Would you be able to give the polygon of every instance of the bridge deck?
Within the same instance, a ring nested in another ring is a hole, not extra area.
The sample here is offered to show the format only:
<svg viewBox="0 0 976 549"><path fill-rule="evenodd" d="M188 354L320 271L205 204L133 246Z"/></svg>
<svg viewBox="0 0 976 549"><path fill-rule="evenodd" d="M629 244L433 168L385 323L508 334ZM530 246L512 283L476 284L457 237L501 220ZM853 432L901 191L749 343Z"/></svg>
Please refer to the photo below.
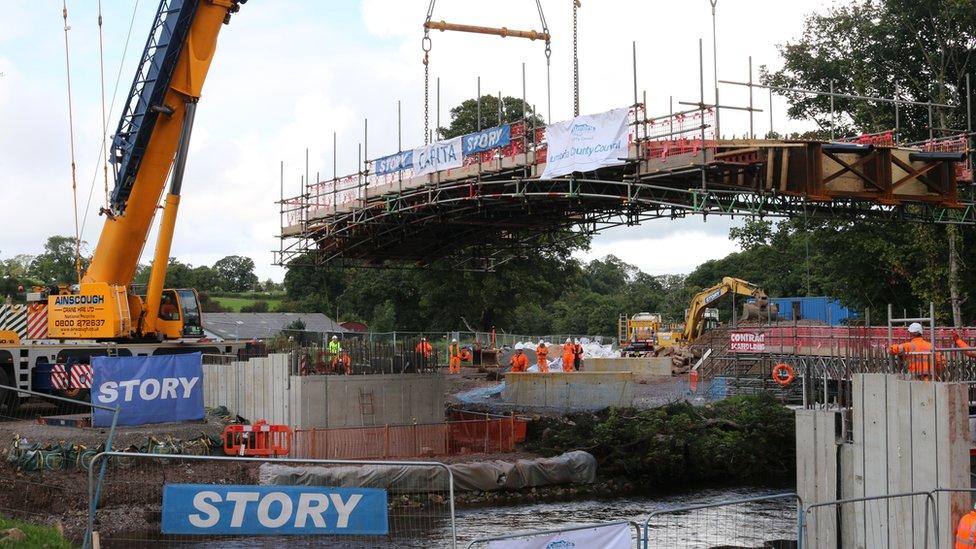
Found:
<svg viewBox="0 0 976 549"><path fill-rule="evenodd" d="M704 215L805 216L860 220L900 220L943 223L975 223L976 219L972 189L958 178L964 163L949 155L896 146L839 144L818 141L679 139L649 137L646 120L633 123L627 157L621 165L554 179L542 179L547 153L542 128L526 131L524 126L513 125L510 145L465 157L464 166L408 179L402 171L377 177L370 162L361 174L308 185L306 195L283 200L282 247L275 260L282 265L313 250L316 261L343 260L363 265L376 265L388 260L418 267L449 256L459 268L482 270L540 248L558 249L566 240L614 226L635 224L652 219Z"/></svg>

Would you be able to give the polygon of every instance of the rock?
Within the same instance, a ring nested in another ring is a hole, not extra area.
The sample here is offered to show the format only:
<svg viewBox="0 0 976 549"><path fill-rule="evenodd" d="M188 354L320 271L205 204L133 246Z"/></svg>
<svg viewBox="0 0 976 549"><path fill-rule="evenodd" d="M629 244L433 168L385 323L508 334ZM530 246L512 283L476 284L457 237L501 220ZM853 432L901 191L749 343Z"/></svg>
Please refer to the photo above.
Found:
<svg viewBox="0 0 976 549"><path fill-rule="evenodd" d="M19 528L11 528L4 530L0 530L0 545L12 544L17 543L21 543L26 540L26 536Z"/></svg>

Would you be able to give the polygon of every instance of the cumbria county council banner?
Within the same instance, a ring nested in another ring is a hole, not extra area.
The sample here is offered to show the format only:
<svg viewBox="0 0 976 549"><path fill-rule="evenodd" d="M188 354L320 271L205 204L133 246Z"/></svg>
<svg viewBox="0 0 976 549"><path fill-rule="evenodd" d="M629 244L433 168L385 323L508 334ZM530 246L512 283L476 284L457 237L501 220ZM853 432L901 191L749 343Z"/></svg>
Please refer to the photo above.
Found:
<svg viewBox="0 0 976 549"><path fill-rule="evenodd" d="M543 534L515 539L498 540L492 541L488 544L488 549L579 549L590 548L613 549L630 549L632 545L631 531L632 527L629 523L619 523L603 526L555 533Z"/></svg>
<svg viewBox="0 0 976 549"><path fill-rule="evenodd" d="M572 173L590 171L603 167L623 164L628 152L628 120L629 108L624 107L601 113L576 117L570 120L553 124L546 127L547 155L546 165L541 178L547 179Z"/></svg>

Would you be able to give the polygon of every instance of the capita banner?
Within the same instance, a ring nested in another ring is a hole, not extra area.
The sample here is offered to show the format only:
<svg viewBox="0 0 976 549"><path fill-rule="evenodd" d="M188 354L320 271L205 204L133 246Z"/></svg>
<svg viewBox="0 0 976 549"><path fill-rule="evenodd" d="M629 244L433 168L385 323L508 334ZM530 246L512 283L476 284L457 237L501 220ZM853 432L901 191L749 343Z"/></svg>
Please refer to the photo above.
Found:
<svg viewBox="0 0 976 549"><path fill-rule="evenodd" d="M509 145L511 141L511 126L507 124L463 136L463 155L465 156Z"/></svg>
<svg viewBox="0 0 976 549"><path fill-rule="evenodd" d="M164 534L217 535L384 535L388 533L387 490L371 488L343 488L316 486L276 485L166 484L163 491L161 529Z"/></svg>
<svg viewBox="0 0 976 549"><path fill-rule="evenodd" d="M489 541L488 549L574 549L590 548L613 549L628 549L632 548L631 531L631 525L627 523L622 523L550 534L545 534L524 538Z"/></svg>
<svg viewBox="0 0 976 549"><path fill-rule="evenodd" d="M562 176L575 172L585 172L608 166L623 164L628 151L628 108L620 108L597 114L579 116L570 120L553 124L546 127L546 138L548 146L546 166L541 178L545 179Z"/></svg>
<svg viewBox="0 0 976 549"><path fill-rule="evenodd" d="M730 332L730 344L729 348L732 352L755 353L761 353L766 351L765 333L749 332L741 331L743 332Z"/></svg>
<svg viewBox="0 0 976 549"><path fill-rule="evenodd" d="M463 163L462 138L460 136L455 138L431 144L413 149L413 176L418 177L442 170L461 167Z"/></svg>
<svg viewBox="0 0 976 549"><path fill-rule="evenodd" d="M118 425L138 425L204 419L202 353L174 355L125 357L93 357L92 402L113 408L119 406ZM104 427L111 425L114 412L94 407L93 426Z"/></svg>

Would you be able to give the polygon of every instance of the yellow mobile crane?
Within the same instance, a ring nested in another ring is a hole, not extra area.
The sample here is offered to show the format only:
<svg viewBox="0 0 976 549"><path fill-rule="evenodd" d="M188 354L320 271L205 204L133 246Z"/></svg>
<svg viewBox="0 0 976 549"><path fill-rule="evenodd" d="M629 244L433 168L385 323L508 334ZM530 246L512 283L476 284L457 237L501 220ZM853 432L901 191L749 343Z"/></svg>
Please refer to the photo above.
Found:
<svg viewBox="0 0 976 549"><path fill-rule="evenodd" d="M62 285L56 294L47 296L49 339L156 340L203 337L199 304L195 289L163 289L175 224L195 109L215 51L219 30L246 0L161 0L150 35L110 150L110 160L114 167L115 184L109 208L103 210L106 220L90 265L76 288ZM132 292L132 282L169 172L171 176L169 191L165 199L151 272L145 297Z"/></svg>
<svg viewBox="0 0 976 549"><path fill-rule="evenodd" d="M762 316L770 315L773 319L778 315L774 304L773 309L769 309L768 297L762 289L755 285L743 280L731 277L724 277L721 282L696 294L692 299L687 314L684 328L681 338L683 342L687 343L696 339L702 334L704 327L704 318L706 309L716 304L724 297L730 294L735 294L755 298L755 305Z"/></svg>
<svg viewBox="0 0 976 549"><path fill-rule="evenodd" d="M205 340L199 303L195 289L163 289L176 219L195 110L216 48L219 31L247 0L161 0L110 150L115 184L109 207L101 211L107 216L91 263L77 285L64 284L27 293L27 305L0 305L0 319L11 326L0 334L0 385L83 398L90 388L71 374L75 368L90 369L92 356L140 356L194 352L230 355L246 345L239 342L216 342ZM170 188L165 197L149 283L143 296L133 288L133 279L169 174ZM0 406L16 406L21 398L16 391L0 391ZM58 367L59 376L51 374Z"/></svg>

